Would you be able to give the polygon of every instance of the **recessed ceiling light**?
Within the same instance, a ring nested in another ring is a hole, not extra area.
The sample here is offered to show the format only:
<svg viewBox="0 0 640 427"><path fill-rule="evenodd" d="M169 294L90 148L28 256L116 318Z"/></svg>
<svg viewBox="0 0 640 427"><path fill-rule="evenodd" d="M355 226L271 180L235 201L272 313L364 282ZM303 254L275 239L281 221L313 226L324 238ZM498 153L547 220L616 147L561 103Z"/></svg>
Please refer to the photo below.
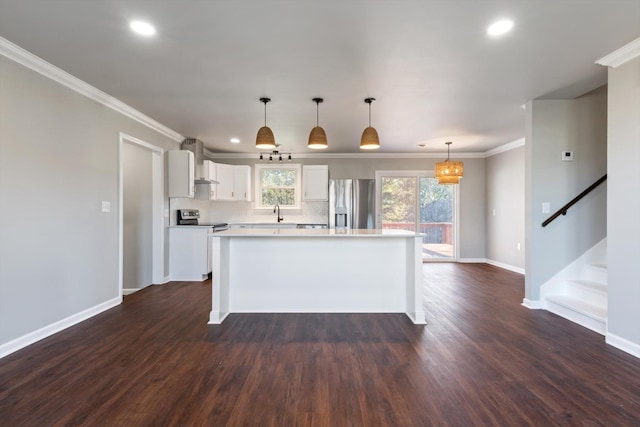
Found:
<svg viewBox="0 0 640 427"><path fill-rule="evenodd" d="M416 145L421 148L425 148L428 146L424 143L420 143Z"/></svg>
<svg viewBox="0 0 640 427"><path fill-rule="evenodd" d="M488 27L487 32L488 36L496 37L504 34L509 32L513 27L514 23L510 20L501 20L496 22L495 22Z"/></svg>
<svg viewBox="0 0 640 427"><path fill-rule="evenodd" d="M238 138L231 138L230 141L231 143L236 144L240 143L240 139Z"/></svg>
<svg viewBox="0 0 640 427"><path fill-rule="evenodd" d="M150 24L146 22L142 21L131 21L129 25L130 25L131 30L141 35L147 36L151 36L156 34L155 28Z"/></svg>

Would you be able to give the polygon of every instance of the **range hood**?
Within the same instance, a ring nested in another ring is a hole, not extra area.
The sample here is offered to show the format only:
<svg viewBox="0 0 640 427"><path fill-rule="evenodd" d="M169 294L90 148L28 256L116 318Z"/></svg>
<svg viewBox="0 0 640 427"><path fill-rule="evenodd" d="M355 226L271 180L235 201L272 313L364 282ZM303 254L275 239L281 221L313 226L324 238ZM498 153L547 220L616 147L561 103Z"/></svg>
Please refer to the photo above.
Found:
<svg viewBox="0 0 640 427"><path fill-rule="evenodd" d="M213 183L215 184L220 183L218 181L206 179L204 172L204 146L203 142L195 138L186 138L181 144L181 150L186 150L194 152L194 175L196 183Z"/></svg>

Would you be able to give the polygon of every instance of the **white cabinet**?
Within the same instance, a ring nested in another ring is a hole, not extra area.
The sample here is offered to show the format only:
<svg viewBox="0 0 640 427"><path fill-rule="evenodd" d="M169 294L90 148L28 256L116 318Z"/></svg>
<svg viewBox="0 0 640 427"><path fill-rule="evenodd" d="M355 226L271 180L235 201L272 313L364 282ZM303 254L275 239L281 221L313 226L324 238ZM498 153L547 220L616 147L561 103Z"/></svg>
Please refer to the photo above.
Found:
<svg viewBox="0 0 640 427"><path fill-rule="evenodd" d="M203 162L203 166L202 171L204 181L205 180L213 181L217 181L217 164L212 161L208 160L204 160Z"/></svg>
<svg viewBox="0 0 640 427"><path fill-rule="evenodd" d="M247 165L233 165L233 200L240 201L251 201L251 167Z"/></svg>
<svg viewBox="0 0 640 427"><path fill-rule="evenodd" d="M195 192L195 198L205 200L217 200L218 186L214 183L208 183L200 181L196 181ZM203 179L210 181L217 181L217 164L213 162L208 160L204 160L203 165Z"/></svg>
<svg viewBox="0 0 640 427"><path fill-rule="evenodd" d="M194 156L193 152L186 150L169 150L168 155L169 183L168 193L169 197L193 198L195 193L194 176Z"/></svg>
<svg viewBox="0 0 640 427"><path fill-rule="evenodd" d="M328 201L328 182L329 174L328 165L303 165L303 201Z"/></svg>
<svg viewBox="0 0 640 427"><path fill-rule="evenodd" d="M209 233L213 230L209 227L174 226L169 228L169 259L171 280L178 281L199 281L206 280L211 271L210 252L210 244Z"/></svg>
<svg viewBox="0 0 640 427"><path fill-rule="evenodd" d="M217 185L217 200L233 200L234 184L234 168L232 165L222 164L217 164L217 181L219 182Z"/></svg>

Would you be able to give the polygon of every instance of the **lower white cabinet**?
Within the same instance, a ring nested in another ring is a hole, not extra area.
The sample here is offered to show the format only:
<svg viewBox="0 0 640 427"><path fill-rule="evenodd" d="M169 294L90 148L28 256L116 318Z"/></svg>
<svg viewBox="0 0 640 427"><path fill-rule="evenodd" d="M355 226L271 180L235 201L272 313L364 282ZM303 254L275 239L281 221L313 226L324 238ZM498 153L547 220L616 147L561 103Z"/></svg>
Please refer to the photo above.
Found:
<svg viewBox="0 0 640 427"><path fill-rule="evenodd" d="M207 279L212 270L211 265L211 252L210 236L212 228L208 227L188 226L174 226L169 228L169 253L170 275L172 281L202 281Z"/></svg>

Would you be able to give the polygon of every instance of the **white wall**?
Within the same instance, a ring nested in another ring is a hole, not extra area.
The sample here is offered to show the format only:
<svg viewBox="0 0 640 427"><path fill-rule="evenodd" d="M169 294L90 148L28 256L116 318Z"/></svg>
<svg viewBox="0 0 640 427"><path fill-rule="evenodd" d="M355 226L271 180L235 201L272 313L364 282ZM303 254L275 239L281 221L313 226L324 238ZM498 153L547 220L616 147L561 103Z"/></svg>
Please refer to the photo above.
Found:
<svg viewBox="0 0 640 427"><path fill-rule="evenodd" d="M531 301L539 300L540 286L557 272L606 236L606 183L601 185L568 211L567 216L561 216L543 229L541 223L607 172L607 94L606 87L602 87L575 100L535 100L527 104L527 115L525 157L525 236L526 242L525 267L527 273L525 279L525 298ZM561 161L562 150L573 150L574 162ZM550 202L550 213L542 213L542 202Z"/></svg>
<svg viewBox="0 0 640 427"><path fill-rule="evenodd" d="M152 255L153 251L152 224L153 207L152 202L153 195L152 170L152 156L151 151L138 145L124 142L122 146L123 178L123 289L139 289L152 284Z"/></svg>
<svg viewBox="0 0 640 427"><path fill-rule="evenodd" d="M523 146L491 156L486 159L486 219L486 255L487 259L500 265L511 267L517 271L524 270L525 266L525 234L524 230L525 218L525 195L524 191L525 165L525 148Z"/></svg>
<svg viewBox="0 0 640 427"><path fill-rule="evenodd" d="M459 254L461 259L485 259L485 158L464 158L464 177L459 185L460 197L460 225L459 232L461 237ZM329 164L329 175L331 179L350 178L364 178L375 179L375 170L433 170L436 162L444 160L444 158L395 158L368 156L361 158L323 158L319 152L317 157L296 159L294 154L294 162L304 164ZM253 165L260 161L256 159L238 158L214 158L210 159L220 163ZM310 210L309 221L314 222L324 218L325 214L321 213L322 205L315 203L308 206ZM245 204L245 213L253 215L252 221L257 221L261 217L268 221L272 221L272 213L266 212L254 212L249 204ZM214 219L225 219L223 215L217 215L212 211ZM217 202L212 202L211 209L215 211ZM451 159L456 159L455 155L451 155ZM172 200L172 211L175 206Z"/></svg>
<svg viewBox="0 0 640 427"><path fill-rule="evenodd" d="M120 294L118 271L118 154L119 131L165 149L178 149L178 144L154 130L0 55L0 236L0 355L6 344L83 312L104 304L117 303ZM111 202L111 212L101 213L101 201Z"/></svg>
<svg viewBox="0 0 640 427"><path fill-rule="evenodd" d="M640 57L618 67L609 69L608 132L608 179L609 183L608 202L607 240L608 248L608 326L607 342L611 342L640 357L640 191L640 111Z"/></svg>

